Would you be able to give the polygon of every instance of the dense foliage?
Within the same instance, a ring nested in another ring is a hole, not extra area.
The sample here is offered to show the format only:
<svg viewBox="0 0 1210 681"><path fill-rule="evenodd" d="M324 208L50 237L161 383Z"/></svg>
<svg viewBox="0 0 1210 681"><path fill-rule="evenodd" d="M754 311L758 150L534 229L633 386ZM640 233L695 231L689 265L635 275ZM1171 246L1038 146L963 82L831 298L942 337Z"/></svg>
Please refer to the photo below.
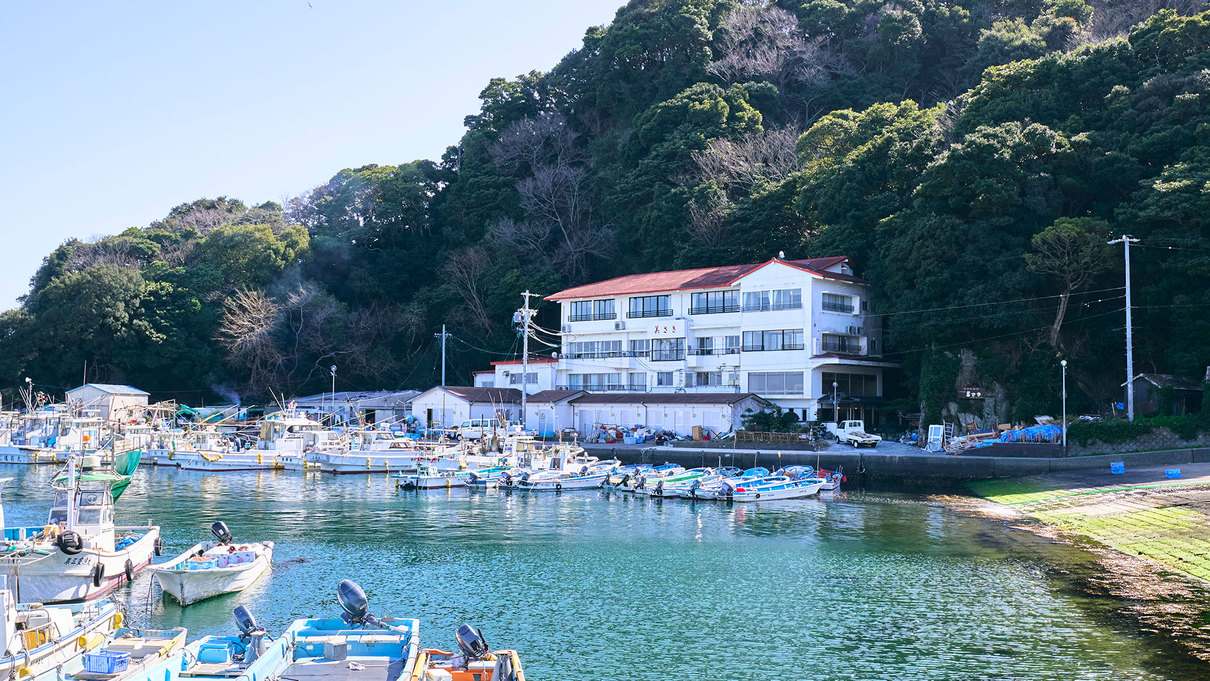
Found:
<svg viewBox="0 0 1210 681"><path fill-rule="evenodd" d="M161 221L92 242L69 241L47 256L20 308L3 313L0 383L14 386L27 375L46 387L74 386L86 361L89 379L124 381L189 401L237 392L255 396L325 390L329 364L339 365L338 387L424 387L439 376L437 330L449 324L453 380L520 348L508 321L524 289L542 292L630 272L762 261L782 250L795 257L848 254L873 287L891 359L903 362L901 393L934 413L953 395L959 348L976 353L978 380L1004 386L1018 416L1056 409L1057 357L1069 359L1075 409L1092 409L1120 395L1123 315L1121 249L1104 244L1113 235L1134 234L1137 369L1200 377L1210 358L1210 145L1210 19L1201 0L775 0L633 0L552 69L489 82L461 140L439 160L347 169L285 206L209 198L176 207ZM549 304L538 321L554 322Z"/></svg>

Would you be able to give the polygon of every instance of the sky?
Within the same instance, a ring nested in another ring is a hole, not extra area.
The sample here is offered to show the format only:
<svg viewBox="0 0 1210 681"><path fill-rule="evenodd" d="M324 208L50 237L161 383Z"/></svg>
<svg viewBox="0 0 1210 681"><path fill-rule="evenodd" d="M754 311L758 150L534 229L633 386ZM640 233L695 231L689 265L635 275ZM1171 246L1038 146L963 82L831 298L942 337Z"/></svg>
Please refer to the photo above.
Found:
<svg viewBox="0 0 1210 681"><path fill-rule="evenodd" d="M171 2L9 3L0 4L0 60L5 72L0 103L0 309L14 308L43 258L64 240L111 234L164 217L173 206L204 197L229 196L253 204L295 196L326 181L343 168L437 158L461 137L463 117L478 111L478 95L490 78L552 68L567 52L579 47L587 27L609 23L623 0L448 0L436 2L372 0L176 1Z"/></svg>

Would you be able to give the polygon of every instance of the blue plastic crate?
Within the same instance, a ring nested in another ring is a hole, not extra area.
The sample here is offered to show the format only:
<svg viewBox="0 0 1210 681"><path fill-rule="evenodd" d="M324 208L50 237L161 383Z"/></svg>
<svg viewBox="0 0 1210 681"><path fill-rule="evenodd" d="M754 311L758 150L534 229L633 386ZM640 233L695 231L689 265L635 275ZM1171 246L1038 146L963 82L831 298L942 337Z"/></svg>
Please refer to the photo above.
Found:
<svg viewBox="0 0 1210 681"><path fill-rule="evenodd" d="M1110 466L1112 474L1125 474L1125 469L1124 462L1111 462Z"/></svg>
<svg viewBox="0 0 1210 681"><path fill-rule="evenodd" d="M90 673L101 674L116 674L126 670L130 660L130 654L125 652L100 651L84 654L84 660L85 670Z"/></svg>
<svg viewBox="0 0 1210 681"><path fill-rule="evenodd" d="M1181 479L1181 469L1166 469L1165 474L1167 479Z"/></svg>

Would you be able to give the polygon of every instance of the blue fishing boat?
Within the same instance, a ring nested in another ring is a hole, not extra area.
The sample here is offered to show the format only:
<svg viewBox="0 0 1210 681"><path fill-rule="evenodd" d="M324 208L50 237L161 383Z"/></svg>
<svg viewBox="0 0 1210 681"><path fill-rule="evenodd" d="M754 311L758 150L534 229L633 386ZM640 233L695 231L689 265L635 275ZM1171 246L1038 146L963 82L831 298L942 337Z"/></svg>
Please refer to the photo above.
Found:
<svg viewBox="0 0 1210 681"><path fill-rule="evenodd" d="M186 646L183 665L180 677L194 681L274 681L281 678L285 671L293 662L290 639L284 634L276 639L271 639L266 630L259 626L249 610L244 606L237 606L233 612L239 634L235 636L207 636Z"/></svg>

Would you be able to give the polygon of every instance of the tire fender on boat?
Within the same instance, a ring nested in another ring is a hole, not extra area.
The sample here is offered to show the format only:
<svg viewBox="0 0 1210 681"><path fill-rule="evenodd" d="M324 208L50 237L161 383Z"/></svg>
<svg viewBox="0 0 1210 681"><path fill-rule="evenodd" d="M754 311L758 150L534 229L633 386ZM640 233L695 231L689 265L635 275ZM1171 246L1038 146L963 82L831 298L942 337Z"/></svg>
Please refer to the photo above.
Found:
<svg viewBox="0 0 1210 681"><path fill-rule="evenodd" d="M555 490L557 493L562 491L562 487L561 483L556 483L555 488Z"/></svg>
<svg viewBox="0 0 1210 681"><path fill-rule="evenodd" d="M93 571L92 578L94 587L100 587L104 579L104 567L102 563L98 562Z"/></svg>
<svg viewBox="0 0 1210 681"><path fill-rule="evenodd" d="M134 577L134 567L132 561L128 558L125 563L124 569L124 573L126 578L128 582L132 582Z"/></svg>
<svg viewBox="0 0 1210 681"><path fill-rule="evenodd" d="M162 539L159 537L157 537L154 542L153 547L153 551L155 556L162 556Z"/></svg>
<svg viewBox="0 0 1210 681"><path fill-rule="evenodd" d="M69 530L64 532L58 536L55 543L64 554L71 555L78 555L83 549L83 541L81 537L78 533Z"/></svg>

